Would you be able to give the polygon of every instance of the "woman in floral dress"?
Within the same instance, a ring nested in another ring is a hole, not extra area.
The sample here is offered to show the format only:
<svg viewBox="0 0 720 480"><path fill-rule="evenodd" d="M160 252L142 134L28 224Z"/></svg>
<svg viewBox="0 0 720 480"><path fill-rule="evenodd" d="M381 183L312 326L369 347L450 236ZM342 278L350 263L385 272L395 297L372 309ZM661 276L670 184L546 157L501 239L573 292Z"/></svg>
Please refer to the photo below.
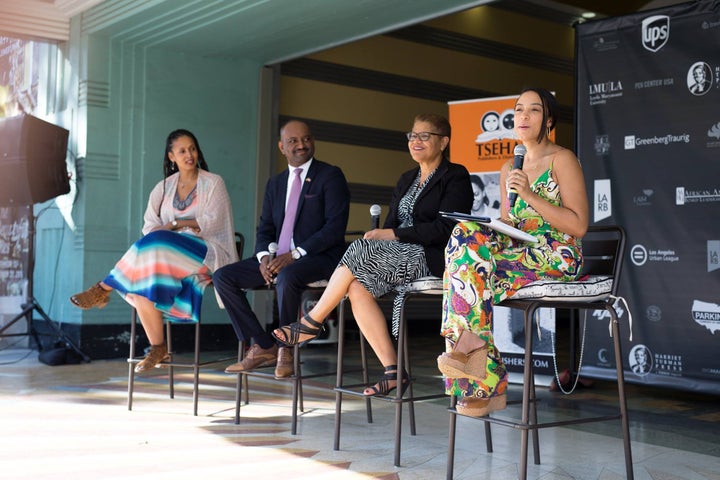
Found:
<svg viewBox="0 0 720 480"><path fill-rule="evenodd" d="M444 374L446 393L458 397L457 412L472 416L482 416L505 407L507 372L493 339L493 306L511 296L523 286L538 279L573 280L579 274L582 261L580 242L588 227L588 204L581 166L573 152L552 142L548 137L557 120L557 104L553 95L545 89L529 88L522 91L515 105L514 129L519 140L527 149L522 169L513 169L511 161L502 166L500 177L502 205L500 220L538 238L536 244L513 239L482 224L471 222L462 222L456 225L446 248L442 334L446 339L447 351L438 357L439 370ZM507 192L511 189L518 194L513 207L507 199Z"/></svg>

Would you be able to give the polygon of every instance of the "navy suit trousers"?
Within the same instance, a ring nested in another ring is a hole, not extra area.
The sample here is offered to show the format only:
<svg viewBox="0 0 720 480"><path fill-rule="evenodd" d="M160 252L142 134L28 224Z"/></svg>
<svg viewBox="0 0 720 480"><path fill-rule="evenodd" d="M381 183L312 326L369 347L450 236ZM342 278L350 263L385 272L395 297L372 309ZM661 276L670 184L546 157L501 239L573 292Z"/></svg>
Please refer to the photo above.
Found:
<svg viewBox="0 0 720 480"><path fill-rule="evenodd" d="M259 263L254 256L218 269L213 276L213 285L223 302L239 341L248 340L265 333L265 329L251 308L246 295L246 290L265 287L264 280L259 270ZM337 260L334 255L316 255L314 256L305 256L291 263L277 275L275 286L279 315L279 325L284 326L298 320L302 292L309 283L329 278L337 265Z"/></svg>

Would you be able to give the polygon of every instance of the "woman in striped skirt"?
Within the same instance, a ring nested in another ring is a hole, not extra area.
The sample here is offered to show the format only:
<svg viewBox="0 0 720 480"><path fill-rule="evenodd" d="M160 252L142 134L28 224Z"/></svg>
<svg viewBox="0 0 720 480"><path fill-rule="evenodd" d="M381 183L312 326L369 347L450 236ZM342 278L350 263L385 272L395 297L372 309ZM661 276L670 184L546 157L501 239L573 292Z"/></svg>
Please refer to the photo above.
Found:
<svg viewBox="0 0 720 480"><path fill-rule="evenodd" d="M71 297L71 303L83 309L102 308L108 303L111 290L115 290L136 309L151 346L147 355L135 368L136 372L143 372L169 358L162 327L164 317L176 322L197 322L204 289L211 282L212 272L229 263L237 261L231 205L222 177L210 173L196 137L188 130L175 130L167 137L164 161L164 178L152 190L144 217L143 237L134 243L105 278L85 291Z"/></svg>
<svg viewBox="0 0 720 480"><path fill-rule="evenodd" d="M300 321L275 330L272 335L279 341L289 346L309 342L320 333L322 322L315 319L325 319L345 295L349 297L356 322L384 367L385 373L376 384L365 389L364 395L386 395L399 385L403 392L410 382L406 373L397 375L396 352L383 314L376 301L381 296L418 278L429 275L442 276L444 268L444 249L455 221L441 217L440 211L469 212L474 200L468 172L465 167L448 162L445 153L450 140L451 128L446 118L432 114L422 114L415 117L412 131L407 133L409 153L418 166L402 175L395 189L383 228L371 230L350 245L332 276L323 294L313 309ZM393 327L396 335L399 303L396 302L393 314Z"/></svg>

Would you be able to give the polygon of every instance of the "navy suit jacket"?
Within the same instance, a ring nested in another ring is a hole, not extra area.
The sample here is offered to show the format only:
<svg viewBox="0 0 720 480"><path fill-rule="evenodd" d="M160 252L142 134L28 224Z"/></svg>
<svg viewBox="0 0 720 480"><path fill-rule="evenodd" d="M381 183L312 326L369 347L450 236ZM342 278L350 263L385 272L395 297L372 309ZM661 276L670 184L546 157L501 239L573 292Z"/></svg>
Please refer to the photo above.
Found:
<svg viewBox="0 0 720 480"><path fill-rule="evenodd" d="M301 191L293 234L294 245L306 251L308 257L323 254L335 256L339 260L346 248L345 237L349 213L350 193L344 174L340 168L320 161L315 158L312 162ZM268 250L269 243L278 241L285 215L285 207L289 168L267 180L261 216L256 233L255 253Z"/></svg>

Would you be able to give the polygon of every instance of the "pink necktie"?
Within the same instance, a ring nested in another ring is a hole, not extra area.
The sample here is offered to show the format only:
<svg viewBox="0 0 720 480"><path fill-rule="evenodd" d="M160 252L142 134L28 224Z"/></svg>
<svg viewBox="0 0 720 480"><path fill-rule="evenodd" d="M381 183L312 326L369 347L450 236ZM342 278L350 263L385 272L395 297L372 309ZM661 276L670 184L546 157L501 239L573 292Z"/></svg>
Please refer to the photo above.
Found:
<svg viewBox="0 0 720 480"><path fill-rule="evenodd" d="M294 171L295 177L291 186L290 194L287 205L284 219L279 238L277 255L279 255L290 251L291 241L293 234L294 225L301 189L301 179L302 169L297 167Z"/></svg>

